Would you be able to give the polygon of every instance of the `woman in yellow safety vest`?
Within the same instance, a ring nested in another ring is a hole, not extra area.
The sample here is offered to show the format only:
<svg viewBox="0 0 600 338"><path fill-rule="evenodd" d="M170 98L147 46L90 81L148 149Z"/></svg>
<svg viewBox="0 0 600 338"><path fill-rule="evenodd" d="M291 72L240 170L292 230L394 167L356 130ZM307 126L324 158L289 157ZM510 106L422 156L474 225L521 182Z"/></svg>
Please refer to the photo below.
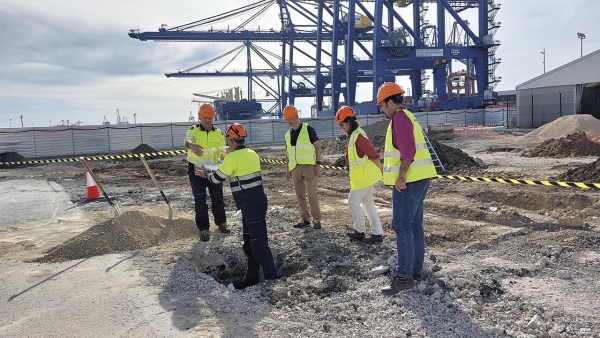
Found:
<svg viewBox="0 0 600 338"><path fill-rule="evenodd" d="M351 189L348 198L348 205L354 221L354 232L346 232L348 237L355 240L360 240L370 244L382 242L382 238L383 232L380 218L375 207L373 195L374 185L382 179L382 166L379 153L373 147L363 129L359 127L354 110L349 107L342 107L337 112L335 116L336 121L348 137L348 142L346 150L346 165L349 170L350 182ZM369 220L372 236L365 239L365 223L364 212Z"/></svg>

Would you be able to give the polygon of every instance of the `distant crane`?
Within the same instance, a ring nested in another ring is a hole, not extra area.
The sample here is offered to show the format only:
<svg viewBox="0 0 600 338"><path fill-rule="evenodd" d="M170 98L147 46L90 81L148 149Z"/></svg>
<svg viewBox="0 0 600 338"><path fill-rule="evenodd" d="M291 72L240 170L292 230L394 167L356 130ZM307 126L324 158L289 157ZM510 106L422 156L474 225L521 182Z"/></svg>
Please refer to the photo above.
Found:
<svg viewBox="0 0 600 338"><path fill-rule="evenodd" d="M23 119L23 115L20 115L21 125L22 123L22 128L24 128Z"/></svg>
<svg viewBox="0 0 600 338"><path fill-rule="evenodd" d="M192 111L190 111L189 120L189 122L195 122L195 118L192 113Z"/></svg>
<svg viewBox="0 0 600 338"><path fill-rule="evenodd" d="M119 109L116 109L117 119L117 124L129 124L127 118L128 117L123 117L123 120L120 115Z"/></svg>
<svg viewBox="0 0 600 338"><path fill-rule="evenodd" d="M109 122L107 118L105 115L102 123L103 124L107 126L111 125L110 124L110 120Z"/></svg>

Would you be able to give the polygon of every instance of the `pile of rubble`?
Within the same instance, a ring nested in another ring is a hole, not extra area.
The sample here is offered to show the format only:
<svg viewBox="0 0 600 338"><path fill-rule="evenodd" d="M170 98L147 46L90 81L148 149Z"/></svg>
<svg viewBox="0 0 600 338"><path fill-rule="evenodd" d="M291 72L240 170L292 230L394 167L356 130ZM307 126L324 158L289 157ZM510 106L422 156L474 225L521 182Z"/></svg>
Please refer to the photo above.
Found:
<svg viewBox="0 0 600 338"><path fill-rule="evenodd" d="M571 169L564 173L555 178L559 181L575 182L579 182L600 183L600 157L597 160L591 163Z"/></svg>
<svg viewBox="0 0 600 338"><path fill-rule="evenodd" d="M530 151L523 154L522 156L529 157L551 157L558 158L584 156L600 156L600 145L592 141L587 137L585 132L580 131L561 138L555 139L550 139L540 144Z"/></svg>
<svg viewBox="0 0 600 338"><path fill-rule="evenodd" d="M5 153L0 153L0 162L15 162L24 161L25 159L25 157L21 155L16 152L3 152Z"/></svg>
<svg viewBox="0 0 600 338"><path fill-rule="evenodd" d="M588 137L592 137L600 135L600 120L588 114L583 114L579 115L572 115L561 117L519 138L519 144L528 146L537 144L553 138L555 139L560 138L572 133L581 132L586 133Z"/></svg>

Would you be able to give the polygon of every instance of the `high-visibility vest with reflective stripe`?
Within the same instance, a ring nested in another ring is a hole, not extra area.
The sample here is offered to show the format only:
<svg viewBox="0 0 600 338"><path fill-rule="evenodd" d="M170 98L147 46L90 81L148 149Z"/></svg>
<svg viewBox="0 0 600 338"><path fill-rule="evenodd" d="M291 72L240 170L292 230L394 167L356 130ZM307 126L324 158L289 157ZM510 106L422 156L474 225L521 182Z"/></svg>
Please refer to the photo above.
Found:
<svg viewBox="0 0 600 338"><path fill-rule="evenodd" d="M233 197L238 205L242 200L246 204L252 204L252 198L257 199L254 202L265 199L261 173L260 159L256 152L248 148L243 148L234 151L228 154L223 161L218 170L228 177Z"/></svg>
<svg viewBox="0 0 600 338"><path fill-rule="evenodd" d="M198 156L189 149L187 151L187 161L194 164L213 164L213 158L219 147L225 147L225 139L220 129L215 127L210 131L202 130L199 124L188 129L184 142L184 147L187 140L199 145L205 150L202 156Z"/></svg>
<svg viewBox="0 0 600 338"><path fill-rule="evenodd" d="M367 140L368 138L363 129L357 128L350 136L348 144L348 151L349 173L351 190L359 190L370 186L381 180L382 174L376 164L365 154L362 158L358 156L356 148L356 141L359 135L363 135Z"/></svg>
<svg viewBox="0 0 600 338"><path fill-rule="evenodd" d="M414 160L411 164L407 172L407 183L413 182L425 179L437 177L437 173L430 154L421 128L418 122L412 113L404 108L403 111L411 121L413 125L413 132L415 141L416 149ZM384 167L383 174L384 184L388 186L394 186L399 174L401 162L401 154L399 150L394 147L392 136L392 120L390 120L387 131L384 150Z"/></svg>
<svg viewBox="0 0 600 338"><path fill-rule="evenodd" d="M288 159L288 167L290 171L294 169L297 164L301 164L316 165L316 151L314 145L310 141L308 130L308 123L302 123L302 127L299 134L296 142L296 146L291 146L291 130L288 131L285 136Z"/></svg>

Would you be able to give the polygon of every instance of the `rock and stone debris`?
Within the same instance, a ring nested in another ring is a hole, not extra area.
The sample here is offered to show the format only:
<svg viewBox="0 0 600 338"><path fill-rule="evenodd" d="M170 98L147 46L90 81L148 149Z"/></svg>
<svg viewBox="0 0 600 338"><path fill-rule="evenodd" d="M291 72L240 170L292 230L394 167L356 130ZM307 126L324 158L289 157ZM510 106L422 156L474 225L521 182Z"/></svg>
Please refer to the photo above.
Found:
<svg viewBox="0 0 600 338"><path fill-rule="evenodd" d="M600 157L597 160L591 163L574 168L571 169L564 173L559 175L556 179L560 181L577 182L581 182L600 183Z"/></svg>
<svg viewBox="0 0 600 338"><path fill-rule="evenodd" d="M60 245L49 250L45 256L34 261L41 262L60 262L70 260L79 259L118 252L151 247L163 243L198 236L198 230L192 220L178 219L169 220L147 215L138 211L127 211L117 217L92 227L86 231L72 238Z"/></svg>
<svg viewBox="0 0 600 338"><path fill-rule="evenodd" d="M537 144L553 138L557 139L570 134L580 131L586 133L589 138L600 134L600 120L588 114L582 114L580 115L574 115L564 116L544 125L529 133L519 138L519 144L529 145L533 144Z"/></svg>
<svg viewBox="0 0 600 338"><path fill-rule="evenodd" d="M561 138L555 139L550 139L540 144L530 151L523 154L524 157L567 157L590 156L600 156L600 145L588 139L585 132L580 131Z"/></svg>
<svg viewBox="0 0 600 338"><path fill-rule="evenodd" d="M3 152L5 153L0 153L0 162L13 162L24 161L25 159L25 157L21 155L16 152Z"/></svg>

